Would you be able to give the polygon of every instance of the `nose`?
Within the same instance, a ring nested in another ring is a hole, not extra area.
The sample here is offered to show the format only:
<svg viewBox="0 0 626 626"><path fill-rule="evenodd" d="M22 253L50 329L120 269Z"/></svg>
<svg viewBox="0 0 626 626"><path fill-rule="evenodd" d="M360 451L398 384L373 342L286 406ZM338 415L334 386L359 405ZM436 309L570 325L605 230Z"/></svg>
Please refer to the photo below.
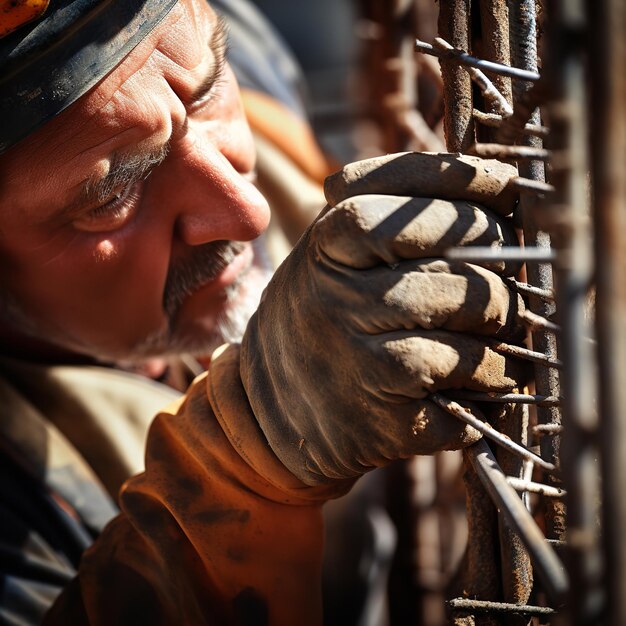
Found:
<svg viewBox="0 0 626 626"><path fill-rule="evenodd" d="M177 236L187 245L198 245L219 240L249 241L259 236L269 224L269 207L266 200L252 183L248 175L254 160L254 152L250 139L243 134L243 138L234 136L232 143L220 146L221 142L217 142L190 127L184 139L173 146L167 158L168 184L159 184L160 190L168 196L163 198L175 212L175 227Z"/></svg>

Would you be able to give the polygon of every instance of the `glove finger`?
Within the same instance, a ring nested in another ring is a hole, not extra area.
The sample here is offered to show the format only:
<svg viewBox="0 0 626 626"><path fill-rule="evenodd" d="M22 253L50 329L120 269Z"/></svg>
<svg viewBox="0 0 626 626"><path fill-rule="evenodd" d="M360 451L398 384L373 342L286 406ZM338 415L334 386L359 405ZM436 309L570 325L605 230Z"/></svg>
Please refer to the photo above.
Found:
<svg viewBox="0 0 626 626"><path fill-rule="evenodd" d="M475 442L482 437L481 433L444 410L429 400L422 400L408 404L405 410L412 410L411 421L411 437L406 440L409 454L431 454L443 450L455 450L463 448ZM478 419L485 420L481 412L474 406L466 406Z"/></svg>
<svg viewBox="0 0 626 626"><path fill-rule="evenodd" d="M524 311L523 299L507 287L498 275L486 269L465 263L449 263L440 259L421 261L404 261L394 270L379 267L371 270L353 270L346 268L334 274L336 282L333 288L343 295L350 321L363 333L376 334L402 329L441 329L495 336L502 340L522 339L525 331L518 315Z"/></svg>
<svg viewBox="0 0 626 626"><path fill-rule="evenodd" d="M489 392L508 392L521 386L528 379L529 365L523 360L501 354L490 348L487 342L478 337L441 330L398 331L362 338L367 356L363 356L362 363L369 363L372 367L363 367L361 372L362 384L371 394L391 402L404 398L424 399L431 392L448 389L464 389Z"/></svg>
<svg viewBox="0 0 626 626"><path fill-rule="evenodd" d="M517 245L517 240L510 221L469 203L399 196L381 196L372 195L355 197L341 203L330 210L317 221L310 233L317 243L319 250L332 259L349 267L364 269L384 263L392 265L404 259L415 259L429 257L442 257L450 247L475 245L499 248L505 245ZM508 264L498 261L485 263L485 267L507 274L514 274L518 264Z"/></svg>
<svg viewBox="0 0 626 626"><path fill-rule="evenodd" d="M463 155L408 152L381 156L349 164L340 171L328 177L325 182L324 189L328 203L333 206L350 197L367 194L391 194L471 201L484 205L502 215L509 215L513 210L518 195L506 184L518 174L515 167L498 161Z"/></svg>
<svg viewBox="0 0 626 626"><path fill-rule="evenodd" d="M429 400L411 400L400 404L383 403L375 401L370 404L367 420L341 421L334 422L329 432L320 433L311 429L302 431L303 446L307 455L306 464L307 471L315 475L340 479L349 476L357 476L376 467L383 467L393 460L419 454L432 454L437 451L460 449L480 439L481 435L477 430L451 415ZM480 419L484 419L479 410L471 410Z"/></svg>

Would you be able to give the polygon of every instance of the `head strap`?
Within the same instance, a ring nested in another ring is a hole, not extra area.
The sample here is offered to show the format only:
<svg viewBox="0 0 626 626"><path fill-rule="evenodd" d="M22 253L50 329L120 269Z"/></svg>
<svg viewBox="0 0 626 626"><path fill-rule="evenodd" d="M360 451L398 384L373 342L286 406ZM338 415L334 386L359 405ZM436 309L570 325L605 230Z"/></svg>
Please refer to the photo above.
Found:
<svg viewBox="0 0 626 626"><path fill-rule="evenodd" d="M51 4L42 16L24 26L17 26L13 32L0 40L0 154L65 109L83 95L108 73L166 16L178 0L51 0ZM39 0L12 0L18 4L40 5Z"/></svg>

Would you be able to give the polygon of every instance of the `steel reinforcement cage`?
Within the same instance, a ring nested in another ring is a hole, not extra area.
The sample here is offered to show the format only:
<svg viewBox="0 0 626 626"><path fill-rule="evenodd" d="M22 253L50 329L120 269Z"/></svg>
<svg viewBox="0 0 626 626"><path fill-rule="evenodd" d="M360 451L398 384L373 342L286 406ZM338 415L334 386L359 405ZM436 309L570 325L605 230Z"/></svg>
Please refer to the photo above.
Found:
<svg viewBox="0 0 626 626"><path fill-rule="evenodd" d="M365 15L379 26L377 98L386 151L437 148L437 140L418 105L417 73L427 70L441 82L447 150L516 162L520 176L511 182L521 195L514 219L523 234L521 247L504 249L462 248L448 250L448 258L473 262L504 260L524 262L523 280L510 280L510 287L524 295L529 308L524 315L532 349L499 343L495 348L534 362L534 388L524 394L433 394L432 399L449 412L483 432L484 438L464 452L469 536L461 577L460 595L447 601L449 620L457 625L538 623L623 626L626 622L626 499L620 489L626 473L626 2L617 0L439 0L438 36L427 42L416 38L424 12L432 11L432 0L363 0ZM508 420L497 429L477 419L464 406L465 401L517 403ZM416 54L439 58L440 80L429 64L416 63ZM500 545L492 550L485 540L496 534Z"/></svg>

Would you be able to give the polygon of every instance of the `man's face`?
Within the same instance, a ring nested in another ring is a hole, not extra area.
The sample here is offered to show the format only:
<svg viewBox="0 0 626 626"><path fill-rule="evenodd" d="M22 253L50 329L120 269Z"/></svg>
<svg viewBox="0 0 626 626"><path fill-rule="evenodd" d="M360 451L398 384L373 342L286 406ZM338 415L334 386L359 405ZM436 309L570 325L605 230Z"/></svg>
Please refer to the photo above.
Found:
<svg viewBox="0 0 626 626"><path fill-rule="evenodd" d="M140 357L171 350L206 350L220 340L220 324L252 298L248 286L256 282L252 248L249 242L263 231L270 217L266 202L249 180L254 165L254 150L232 73L223 62L223 34L215 15L204 0L181 0L164 21L110 74L77 103L0 158L0 290L9 296L5 312L22 330L67 348L107 358Z"/></svg>

